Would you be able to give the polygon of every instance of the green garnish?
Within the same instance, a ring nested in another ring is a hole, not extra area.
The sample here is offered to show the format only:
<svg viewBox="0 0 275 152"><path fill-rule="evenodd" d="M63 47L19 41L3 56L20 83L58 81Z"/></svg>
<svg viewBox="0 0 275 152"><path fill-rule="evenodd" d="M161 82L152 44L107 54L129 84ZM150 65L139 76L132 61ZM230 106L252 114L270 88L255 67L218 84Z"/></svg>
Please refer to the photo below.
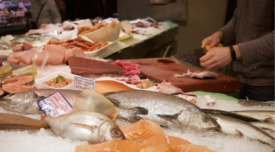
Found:
<svg viewBox="0 0 275 152"><path fill-rule="evenodd" d="M64 79L64 77L60 75L59 74L57 78L56 76L55 83L60 83L58 82L62 79Z"/></svg>

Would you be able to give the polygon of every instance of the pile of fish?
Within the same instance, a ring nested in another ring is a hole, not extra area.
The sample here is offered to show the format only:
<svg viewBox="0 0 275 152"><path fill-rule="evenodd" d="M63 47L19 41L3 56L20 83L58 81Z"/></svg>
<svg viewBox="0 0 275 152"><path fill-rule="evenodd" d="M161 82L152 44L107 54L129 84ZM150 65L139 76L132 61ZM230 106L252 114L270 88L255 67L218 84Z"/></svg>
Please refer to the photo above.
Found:
<svg viewBox="0 0 275 152"><path fill-rule="evenodd" d="M74 107L72 113L61 116L56 118L52 118L48 116L44 119L55 134L65 138L70 138L88 141L90 143L98 143L120 139L124 139L124 135L127 139L136 140L141 139L140 134L147 139L148 134L146 130L151 128L150 134L159 135L162 131L155 128L150 125L134 125L135 131L131 132L123 127L117 128L114 122L116 119L125 120L131 123L149 123L140 119L149 120L159 125L156 125L180 132L191 132L197 134L203 134L207 135L222 132L226 134L242 135L270 145L275 147L274 138L262 130L262 128L269 128L274 130L274 126L275 118L275 111L266 112L259 111L233 112L229 112L214 110L201 109L188 101L173 95L141 90L135 90L106 93L102 95L93 90L84 90L83 92L74 90L62 90L36 89L18 93L6 95L0 99L0 106L7 110L24 114L41 114L42 112L37 104L38 101L54 93L59 92L67 99L70 104ZM112 145L116 143L114 141L101 144L101 146ZM145 126L141 132L135 130L141 126ZM138 145L141 143L126 142L130 144ZM90 148L91 146L84 145L85 148ZM101 137L104 134L108 135L108 137ZM164 149L168 147L156 146ZM44 122L41 126L45 126ZM98 126L95 124L102 124ZM104 128L99 129L101 126ZM70 131L64 131L69 129Z"/></svg>

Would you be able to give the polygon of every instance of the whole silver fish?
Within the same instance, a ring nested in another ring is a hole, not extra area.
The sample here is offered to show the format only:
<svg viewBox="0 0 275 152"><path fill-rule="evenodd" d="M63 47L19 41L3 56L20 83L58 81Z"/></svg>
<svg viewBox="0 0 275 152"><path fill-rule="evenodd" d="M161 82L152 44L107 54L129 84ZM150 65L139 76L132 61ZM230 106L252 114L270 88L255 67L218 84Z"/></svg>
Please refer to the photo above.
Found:
<svg viewBox="0 0 275 152"><path fill-rule="evenodd" d="M256 139L264 143L266 143L274 147L275 147L275 141L274 137L271 136L265 132L258 128L244 121L230 117L218 114L209 113L209 114L212 118L216 119L220 126L221 126L222 132L223 132L227 134L239 135L243 135L253 139Z"/></svg>
<svg viewBox="0 0 275 152"><path fill-rule="evenodd" d="M119 128L112 120L105 116L101 114L93 112L83 111L77 111L79 112L74 112L64 115L58 117L54 117L46 116L45 120L55 134L64 138L78 139L82 141L87 141L91 144L93 144L105 142L113 140L124 140L125 138L122 132Z"/></svg>
<svg viewBox="0 0 275 152"><path fill-rule="evenodd" d="M33 90L12 94L10 94L0 98L0 106L5 109L9 111L12 111L25 114L38 114L43 113L37 104L38 101L48 96L57 92L60 92L67 100L71 105L73 105L77 98L81 92L82 91L71 90L51 89L35 89L37 90Z"/></svg>
<svg viewBox="0 0 275 152"><path fill-rule="evenodd" d="M275 124L271 122L251 122L249 123L257 127L262 129L266 129L270 130L275 131Z"/></svg>
<svg viewBox="0 0 275 152"><path fill-rule="evenodd" d="M241 115L247 116L258 119L259 120L267 122L275 122L275 111L235 111L232 113L235 113Z"/></svg>
<svg viewBox="0 0 275 152"><path fill-rule="evenodd" d="M128 91L109 93L105 94L108 99L118 106L118 118L125 119L132 123L137 121L140 119L147 119L155 122L162 126L174 129L178 129L195 132L214 131L219 131L220 127L217 122L208 115L202 111L195 105L181 98L171 95L156 92L146 91L142 91Z"/></svg>

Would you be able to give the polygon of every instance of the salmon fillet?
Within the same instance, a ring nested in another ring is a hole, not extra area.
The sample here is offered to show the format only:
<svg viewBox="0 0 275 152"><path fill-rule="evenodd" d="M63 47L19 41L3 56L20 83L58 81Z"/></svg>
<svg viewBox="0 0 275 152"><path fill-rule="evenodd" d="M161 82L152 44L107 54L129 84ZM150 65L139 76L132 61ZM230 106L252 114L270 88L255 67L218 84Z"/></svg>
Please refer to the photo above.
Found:
<svg viewBox="0 0 275 152"><path fill-rule="evenodd" d="M135 123L125 126L120 126L120 128L124 134L127 140L131 140L141 142L146 139L152 137L152 136L165 135L162 129L158 124L148 120L144 119L141 120Z"/></svg>
<svg viewBox="0 0 275 152"><path fill-rule="evenodd" d="M99 144L91 145L80 145L75 147L75 152L139 152L142 148L146 147L144 145L134 141L120 140L113 140L115 141L111 141Z"/></svg>
<svg viewBox="0 0 275 152"><path fill-rule="evenodd" d="M4 85L19 85L17 84L24 85L33 85L34 83L34 77L30 75L27 75L23 76L15 77L6 79L1 83Z"/></svg>
<svg viewBox="0 0 275 152"><path fill-rule="evenodd" d="M189 141L175 137L171 136L160 135L162 136L154 136L147 139L142 142L144 144L148 146L161 145L159 144L166 145L164 144L169 144L173 146L179 145L183 145L192 144Z"/></svg>
<svg viewBox="0 0 275 152"><path fill-rule="evenodd" d="M37 88L34 86L17 85L4 85L3 87L2 85L2 89L6 92L11 93L16 93L25 91L29 90L33 90Z"/></svg>

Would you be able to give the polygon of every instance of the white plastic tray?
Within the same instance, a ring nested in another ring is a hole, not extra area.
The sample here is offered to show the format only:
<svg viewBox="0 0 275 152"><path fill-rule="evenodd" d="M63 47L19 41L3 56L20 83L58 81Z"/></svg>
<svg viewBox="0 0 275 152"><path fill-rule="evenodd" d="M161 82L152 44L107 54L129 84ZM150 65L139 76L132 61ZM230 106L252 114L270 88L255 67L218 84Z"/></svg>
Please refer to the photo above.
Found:
<svg viewBox="0 0 275 152"><path fill-rule="evenodd" d="M56 88L46 85L42 84L43 82L51 80L53 78L57 77L59 75L63 76L65 78L73 79L74 81L74 77L78 75L69 74L71 73L67 73L60 71L56 71L58 72L55 72L44 77L36 81L36 84L43 88L52 89L73 89L74 85L74 83L72 83L62 88Z"/></svg>

